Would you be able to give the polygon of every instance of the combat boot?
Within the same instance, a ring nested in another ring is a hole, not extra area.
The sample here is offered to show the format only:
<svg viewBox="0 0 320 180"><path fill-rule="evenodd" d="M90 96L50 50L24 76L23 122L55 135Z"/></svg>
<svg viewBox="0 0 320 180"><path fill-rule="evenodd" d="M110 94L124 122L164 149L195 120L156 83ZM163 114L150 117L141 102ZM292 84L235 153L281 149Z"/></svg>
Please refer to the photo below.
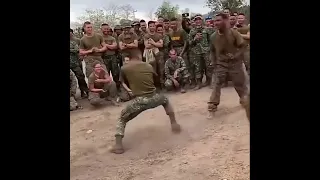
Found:
<svg viewBox="0 0 320 180"><path fill-rule="evenodd" d="M123 149L122 139L123 137L118 135L117 137L116 135L116 144L109 149L111 150L109 150L111 153L120 154L124 153L124 147Z"/></svg>
<svg viewBox="0 0 320 180"><path fill-rule="evenodd" d="M196 82L194 78L192 81L191 79L190 87L188 88L192 89L195 88L196 84Z"/></svg>
<svg viewBox="0 0 320 180"><path fill-rule="evenodd" d="M83 98L83 99L88 97L88 92L84 91L81 91L81 98Z"/></svg>
<svg viewBox="0 0 320 180"><path fill-rule="evenodd" d="M212 79L208 77L206 77L206 81L204 85L205 86L210 86L211 84Z"/></svg>
<svg viewBox="0 0 320 180"><path fill-rule="evenodd" d="M185 84L183 82L181 85L180 92L182 93L186 93L185 86Z"/></svg>
<svg viewBox="0 0 320 180"><path fill-rule="evenodd" d="M198 90L202 88L202 84L201 79L197 79L197 83L195 88L194 89L194 90Z"/></svg>

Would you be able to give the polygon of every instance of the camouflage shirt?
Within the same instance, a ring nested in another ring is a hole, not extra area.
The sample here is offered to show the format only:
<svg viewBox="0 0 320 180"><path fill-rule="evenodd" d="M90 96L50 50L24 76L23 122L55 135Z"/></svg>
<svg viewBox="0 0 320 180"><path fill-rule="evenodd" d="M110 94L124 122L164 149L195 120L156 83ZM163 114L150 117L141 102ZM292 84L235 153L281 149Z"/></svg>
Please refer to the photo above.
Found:
<svg viewBox="0 0 320 180"><path fill-rule="evenodd" d="M202 27L200 28L193 28L190 30L189 37L189 47L192 52L196 54L201 54L208 53L210 49L210 35L213 33L208 28ZM195 37L197 33L202 33L202 38L199 40L194 40L194 36Z"/></svg>
<svg viewBox="0 0 320 180"><path fill-rule="evenodd" d="M163 38L163 49L165 53L168 53L170 48L171 39L169 35L165 34Z"/></svg>
<svg viewBox="0 0 320 180"><path fill-rule="evenodd" d="M70 40L70 66L71 68L79 65L79 47L76 41Z"/></svg>
<svg viewBox="0 0 320 180"><path fill-rule="evenodd" d="M182 57L177 57L177 59L175 60L173 60L170 58L166 61L165 66L165 75L167 79L169 79L173 78L174 73L177 69L178 73L182 72L187 69L185 62Z"/></svg>

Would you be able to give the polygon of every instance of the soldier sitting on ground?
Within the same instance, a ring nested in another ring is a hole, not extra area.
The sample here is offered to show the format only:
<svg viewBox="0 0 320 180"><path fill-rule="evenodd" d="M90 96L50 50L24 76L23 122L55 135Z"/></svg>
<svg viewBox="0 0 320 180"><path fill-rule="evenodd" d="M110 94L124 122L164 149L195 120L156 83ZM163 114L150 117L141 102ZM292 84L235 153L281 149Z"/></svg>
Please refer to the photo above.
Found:
<svg viewBox="0 0 320 180"><path fill-rule="evenodd" d="M72 111L78 109L82 109L82 107L76 102L75 97L76 93L77 85L76 77L72 70L70 68L70 111Z"/></svg>
<svg viewBox="0 0 320 180"><path fill-rule="evenodd" d="M96 61L93 65L94 70L93 71L88 78L88 82L89 88L90 89L89 96L88 98L91 105L96 106L102 105L106 102L105 99L109 101L114 105L118 106L120 104L118 104L116 99L117 97L117 93L116 84L111 78L108 73L103 68L102 63Z"/></svg>
<svg viewBox="0 0 320 180"><path fill-rule="evenodd" d="M184 87L189 81L189 75L185 62L182 57L178 56L176 50L172 49L169 53L170 58L166 61L165 66L165 77L166 75L165 87L168 91L172 90L174 88L181 88L181 93L185 93L186 91Z"/></svg>

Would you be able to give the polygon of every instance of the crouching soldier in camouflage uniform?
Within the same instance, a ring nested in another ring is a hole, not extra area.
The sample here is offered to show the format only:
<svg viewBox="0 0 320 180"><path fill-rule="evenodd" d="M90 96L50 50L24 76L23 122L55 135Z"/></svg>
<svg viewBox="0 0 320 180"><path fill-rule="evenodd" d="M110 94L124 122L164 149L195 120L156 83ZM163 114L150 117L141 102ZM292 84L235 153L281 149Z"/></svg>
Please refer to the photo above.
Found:
<svg viewBox="0 0 320 180"><path fill-rule="evenodd" d="M112 104L117 106L119 105L116 100L117 96L117 91L115 82L113 81L112 80L108 73L103 68L101 63L97 61L93 65L94 70L88 78L89 90L90 88L89 96L88 98L91 105L96 106L102 105L106 102L104 99L111 101Z"/></svg>
<svg viewBox="0 0 320 180"><path fill-rule="evenodd" d="M189 81L189 74L187 69L186 64L182 57L176 55L178 54L176 52L173 48L169 53L170 58L166 61L165 66L165 73L166 77L165 86L168 91L172 90L173 88L177 88L181 87L181 93L185 93L186 91L184 87Z"/></svg>
<svg viewBox="0 0 320 180"><path fill-rule="evenodd" d="M149 63L142 62L138 54L133 54L130 59L129 63L121 68L120 77L120 81L124 83L127 79L133 94L133 95L137 96L121 111L121 114L118 120L115 137L116 137L116 143L110 150L110 152L118 154L124 153L124 149L122 144L122 140L124 136L126 124L141 113L146 110L158 107L158 106L162 105L170 119L172 131L175 132L180 132L180 125L176 122L175 118L175 114L172 106L167 97L162 94L156 93L156 88L154 84L154 79L155 73L152 67Z"/></svg>
<svg viewBox="0 0 320 180"><path fill-rule="evenodd" d="M73 73L71 69L70 70L70 111L72 111L78 109L82 109L82 107L78 105L78 104L75 99L76 91L77 87L77 83L75 74Z"/></svg>

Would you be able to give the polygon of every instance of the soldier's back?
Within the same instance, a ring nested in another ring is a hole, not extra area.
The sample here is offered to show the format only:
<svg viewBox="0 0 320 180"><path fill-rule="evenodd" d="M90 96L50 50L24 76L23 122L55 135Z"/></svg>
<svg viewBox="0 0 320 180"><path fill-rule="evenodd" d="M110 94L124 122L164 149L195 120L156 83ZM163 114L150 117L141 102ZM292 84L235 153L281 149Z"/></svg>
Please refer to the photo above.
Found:
<svg viewBox="0 0 320 180"><path fill-rule="evenodd" d="M154 84L154 80L153 78L154 72L152 67L149 63L141 62L130 62L121 68L121 72L129 83L131 89L134 95L139 96L144 95L151 94L155 92L156 88Z"/></svg>

